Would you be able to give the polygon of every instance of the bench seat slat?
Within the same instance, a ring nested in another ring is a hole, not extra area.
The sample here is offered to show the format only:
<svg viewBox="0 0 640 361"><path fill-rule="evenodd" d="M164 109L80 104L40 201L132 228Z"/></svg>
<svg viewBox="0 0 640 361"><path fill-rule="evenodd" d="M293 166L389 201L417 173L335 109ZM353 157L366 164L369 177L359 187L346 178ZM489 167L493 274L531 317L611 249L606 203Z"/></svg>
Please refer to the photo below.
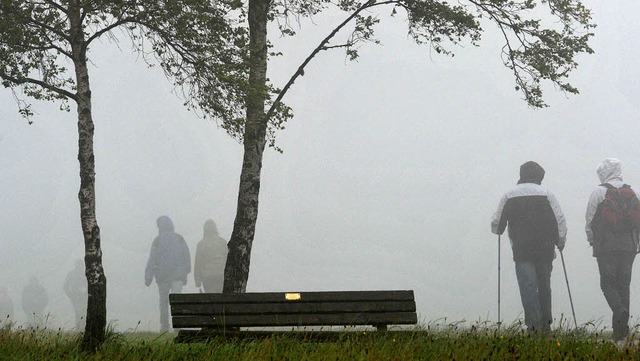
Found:
<svg viewBox="0 0 640 361"><path fill-rule="evenodd" d="M394 290L392 291L334 291L312 292L281 292L259 293L246 293L234 294L210 293L170 294L170 304L191 303L240 303L263 302L297 302L286 299L285 294L300 294L300 301L311 302L340 302L363 301L414 301L414 294L413 290Z"/></svg>
<svg viewBox="0 0 640 361"><path fill-rule="evenodd" d="M276 303L253 303L239 304L235 303L227 304L204 304L200 303L190 304L172 304L171 309L172 315L176 316L199 315L220 315L224 314L229 315L252 314L284 314L317 313L358 312L416 312L416 306L414 301L389 301L373 302L369 301L367 302L327 302L323 303L315 302L310 303L304 302Z"/></svg>
<svg viewBox="0 0 640 361"><path fill-rule="evenodd" d="M417 323L417 316L415 312L390 312L386 313L347 313L325 314L302 314L270 315L242 315L218 317L214 316L173 316L173 328L192 328L211 327L215 328L230 327L254 327L269 326L273 327L284 326L312 326L355 325L376 325L399 324L413 324Z"/></svg>

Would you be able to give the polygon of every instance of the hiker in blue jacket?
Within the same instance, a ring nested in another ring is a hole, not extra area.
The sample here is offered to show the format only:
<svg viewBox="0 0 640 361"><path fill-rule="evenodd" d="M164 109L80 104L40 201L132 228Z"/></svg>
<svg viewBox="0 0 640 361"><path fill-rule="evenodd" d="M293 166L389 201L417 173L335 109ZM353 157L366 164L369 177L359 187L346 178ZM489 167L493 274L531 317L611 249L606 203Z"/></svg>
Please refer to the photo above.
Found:
<svg viewBox="0 0 640 361"><path fill-rule="evenodd" d="M553 193L541 185L545 172L537 162L529 161L520 166L520 178L516 185L507 191L501 199L491 221L492 233L502 234L508 225L508 233L512 248L515 267L525 319L525 324L529 332L549 332L552 321L550 278L556 245L561 251L565 246L567 229L564 215Z"/></svg>
<svg viewBox="0 0 640 361"><path fill-rule="evenodd" d="M187 282L187 276L191 271L191 262L189 250L187 243L181 235L174 232L174 225L170 218L166 216L162 216L157 219L157 225L159 230L159 234L154 240L151 247L150 254L145 271L145 285L149 286L155 276L158 287L159 295L161 333L170 330L168 313L169 305L169 293L182 293L182 288Z"/></svg>
<svg viewBox="0 0 640 361"><path fill-rule="evenodd" d="M592 193L588 202L586 213L586 224L585 229L587 236L587 240L593 248L593 255L597 260L600 276L600 286L607 302L612 311L612 323L613 333L612 338L617 341L625 339L629 332L629 326L630 286L633 264L635 257L638 252L639 238L638 228L633 227L627 231L620 232L612 230L601 217L602 210L609 185L615 188L621 188L624 184L622 176L622 162L614 158L608 158L603 160L596 170L598 176L601 183Z"/></svg>

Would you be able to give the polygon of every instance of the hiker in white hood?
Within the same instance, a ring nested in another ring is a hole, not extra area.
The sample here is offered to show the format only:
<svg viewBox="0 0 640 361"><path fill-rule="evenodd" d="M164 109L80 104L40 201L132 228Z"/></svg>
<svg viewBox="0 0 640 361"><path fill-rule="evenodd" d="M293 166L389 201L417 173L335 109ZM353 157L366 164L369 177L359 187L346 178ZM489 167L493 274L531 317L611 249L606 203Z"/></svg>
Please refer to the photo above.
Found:
<svg viewBox="0 0 640 361"><path fill-rule="evenodd" d="M622 175L622 162L615 158L607 158L597 167L596 172L601 183L591 194L586 211L586 228L587 240L593 248L593 255L597 260L600 276L600 286L607 302L613 313L612 317L613 339L617 341L625 339L629 332L630 284L634 259L638 252L639 236L638 229L629 222L627 227L622 229L608 221L603 214L616 212L610 197L607 193L611 187L610 194L629 186L624 183ZM637 203L637 199L629 187L631 201Z"/></svg>

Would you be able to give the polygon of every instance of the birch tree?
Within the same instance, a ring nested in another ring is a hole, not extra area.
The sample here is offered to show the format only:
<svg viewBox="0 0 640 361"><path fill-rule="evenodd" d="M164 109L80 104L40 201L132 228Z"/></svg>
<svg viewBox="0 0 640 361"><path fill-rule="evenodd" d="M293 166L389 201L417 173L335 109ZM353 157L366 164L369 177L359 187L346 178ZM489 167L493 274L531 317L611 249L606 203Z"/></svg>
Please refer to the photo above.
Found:
<svg viewBox="0 0 640 361"><path fill-rule="evenodd" d="M588 43L594 27L589 9L578 0L377 0L248 0L245 5L250 36L249 83L246 98L246 117L241 129L236 123L237 137L243 141L244 155L240 180L237 209L225 271L224 292L245 292L250 268L250 260L259 208L260 177L265 144L273 145L274 134L291 115L291 111L280 102L299 76L303 76L305 68L320 52L335 49L345 49L348 59L358 58L358 47L367 42L376 43L375 28L380 24L382 11L392 15L392 20L401 17L406 19L408 35L418 44L423 44L444 55L453 55L452 47L465 41L479 47L485 27L495 27L503 37L502 60L507 69L513 74L514 86L528 105L534 108L545 107L542 88L544 83L551 84L561 91L570 94L577 94L578 90L568 82L568 76L577 66L576 58L580 54L593 52ZM337 25L315 48L311 48L309 55L297 68L293 69L291 79L279 89L272 88L266 77L269 53L268 23L273 22L281 29L277 36L294 34L297 29L291 27L301 17L319 16L326 9L336 9L344 13L344 21Z"/></svg>
<svg viewBox="0 0 640 361"><path fill-rule="evenodd" d="M188 105L196 107L200 104L207 106L202 112L213 117L232 119L238 117L237 105L244 102L240 97L245 72L243 66L245 29L235 26L227 18L238 5L231 2L219 1L214 4L195 0L1 0L0 5L0 77L3 86L11 90L18 103L19 112L32 122L34 117L30 100L59 101L63 110L71 110L71 104L75 105L77 117L80 188L78 194L80 209L80 220L85 246L85 271L88 284L88 303L86 326L82 342L84 350L95 351L105 341L107 282L102 262L101 238L96 213L93 101L90 82L90 47L99 39L106 37L113 41L123 38L131 40L135 51L139 51L146 60L160 65L171 80L182 90Z"/></svg>

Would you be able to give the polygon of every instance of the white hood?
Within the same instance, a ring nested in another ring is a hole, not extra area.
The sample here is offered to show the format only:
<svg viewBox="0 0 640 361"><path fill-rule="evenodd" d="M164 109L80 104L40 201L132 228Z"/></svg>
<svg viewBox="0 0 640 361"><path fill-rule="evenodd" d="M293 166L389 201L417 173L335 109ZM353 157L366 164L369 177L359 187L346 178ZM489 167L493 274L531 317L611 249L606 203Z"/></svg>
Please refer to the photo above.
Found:
<svg viewBox="0 0 640 361"><path fill-rule="evenodd" d="M617 179L622 180L622 162L615 158L605 158L602 162L596 169L597 174L601 183L607 183L613 179Z"/></svg>

